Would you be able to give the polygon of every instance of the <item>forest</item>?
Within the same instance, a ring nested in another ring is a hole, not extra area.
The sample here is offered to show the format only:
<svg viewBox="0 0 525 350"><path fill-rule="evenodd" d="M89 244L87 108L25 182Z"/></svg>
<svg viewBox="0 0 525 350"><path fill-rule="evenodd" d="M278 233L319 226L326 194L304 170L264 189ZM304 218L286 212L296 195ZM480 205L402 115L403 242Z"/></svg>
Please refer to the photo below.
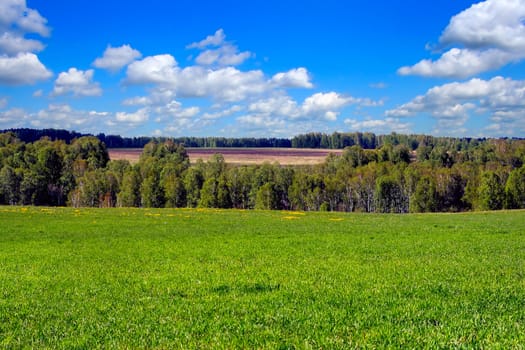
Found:
<svg viewBox="0 0 525 350"><path fill-rule="evenodd" d="M361 212L396 213L419 212L452 212L525 208L525 141L506 139L468 139L438 138L421 135L410 136L394 134L380 137L368 133L363 139L374 143L374 148L364 148L359 141L345 147L342 155L330 155L323 164L312 166L283 166L272 164L234 166L226 163L219 153L207 161L191 164L183 144L171 139L149 141L144 147L139 162L133 165L124 160L110 161L105 143L95 136L81 136L68 142L45 137L33 142L23 142L12 132L0 134L0 203L10 205L31 205L93 207L186 207Z"/></svg>
<svg viewBox="0 0 525 350"><path fill-rule="evenodd" d="M79 132L57 129L41 129L20 128L0 130L0 133L14 133L19 140L28 143L36 142L43 137L47 137L52 140L62 140L69 143L82 136L95 136L109 148L142 148L151 141L160 142L172 141L190 148L298 148L325 149L342 149L356 145L366 149L374 149L389 144L395 145L402 144L414 150L422 143L436 147L444 147L450 150L464 151L488 140L484 138L475 138L465 137L461 138L441 137L414 134L409 136L395 133L384 135L378 135L368 132L349 132L345 133L337 132L329 134L315 132L297 135L289 139L285 138L245 138L205 137L179 137L175 138L143 136L139 137L123 137L119 135L106 135L102 133L96 135L77 133Z"/></svg>

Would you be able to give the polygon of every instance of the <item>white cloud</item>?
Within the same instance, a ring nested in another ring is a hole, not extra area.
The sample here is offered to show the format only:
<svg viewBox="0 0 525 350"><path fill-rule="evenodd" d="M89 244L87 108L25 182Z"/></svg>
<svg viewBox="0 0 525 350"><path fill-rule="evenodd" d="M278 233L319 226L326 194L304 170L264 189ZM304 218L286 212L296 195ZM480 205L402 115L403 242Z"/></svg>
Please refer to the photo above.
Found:
<svg viewBox="0 0 525 350"><path fill-rule="evenodd" d="M478 74L487 71L499 68L512 61L522 58L522 56L515 53L508 52L497 49L479 50L463 49L453 48L442 55L437 61L427 60L423 60L411 67L403 67L398 70L399 75L417 75L427 77L460 78L464 78Z"/></svg>
<svg viewBox="0 0 525 350"><path fill-rule="evenodd" d="M468 9L453 17L439 40L442 47L457 46L445 52L436 62L428 59L421 61L413 66L402 67L397 72L402 75L419 75L429 77L463 78L475 75L483 72L497 69L509 63L523 60L525 56L525 25L523 21L525 14L525 3L521 0L486 0L472 6Z"/></svg>
<svg viewBox="0 0 525 350"><path fill-rule="evenodd" d="M50 104L47 109L41 110L35 114L28 115L31 120L31 125L35 127L44 127L42 126L57 128L75 130L81 129L84 132L94 132L99 131L100 124L110 117L110 114L106 112L76 110L67 104Z"/></svg>
<svg viewBox="0 0 525 350"><path fill-rule="evenodd" d="M8 99L5 97L0 97L0 109L5 109L3 108L7 107L8 103Z"/></svg>
<svg viewBox="0 0 525 350"><path fill-rule="evenodd" d="M93 66L98 68L105 69L115 72L134 61L142 56L140 52L134 49L129 45L124 45L114 48L115 47L108 46L104 52L103 56L97 59L93 62Z"/></svg>
<svg viewBox="0 0 525 350"><path fill-rule="evenodd" d="M209 46L218 46L222 45L225 41L225 35L223 29L219 29L212 35L210 35L206 37L206 38L199 42L195 42L187 46L187 48L194 48L203 49Z"/></svg>
<svg viewBox="0 0 525 350"><path fill-rule="evenodd" d="M147 108L143 108L133 113L119 112L117 112L115 117L116 121L121 122L132 124L141 124L149 120L149 113Z"/></svg>
<svg viewBox="0 0 525 350"><path fill-rule="evenodd" d="M312 88L313 86L310 80L311 80L310 75L306 68L301 67L299 68L293 69L287 72L282 73L278 73L273 76L271 80L276 86L286 88Z"/></svg>
<svg viewBox="0 0 525 350"><path fill-rule="evenodd" d="M522 21L525 16L525 3L521 0L488 0L473 5L468 9L453 17L440 38L440 42L445 45L457 43L461 43L467 47L471 48L490 47L497 47L506 50L522 50L525 46L525 26Z"/></svg>
<svg viewBox="0 0 525 350"><path fill-rule="evenodd" d="M0 111L0 128L2 129L13 128L24 127L28 125L28 116L24 109L18 108L14 108L4 111Z"/></svg>
<svg viewBox="0 0 525 350"><path fill-rule="evenodd" d="M31 39L26 39L21 36L8 32L4 32L0 38L0 51L8 55L12 56L22 52L35 52L43 50L44 46L40 41Z"/></svg>
<svg viewBox="0 0 525 350"><path fill-rule="evenodd" d="M67 104L51 104L47 107L36 112L29 112L20 108L15 108L4 111L0 111L0 129L7 128L29 127L36 128L52 128L74 130L85 133L98 133L102 132L109 133L127 135L137 131L139 125L142 125L149 120L149 111L145 108L132 113L120 112L114 113L92 110L78 110Z"/></svg>
<svg viewBox="0 0 525 350"><path fill-rule="evenodd" d="M17 56L13 57L0 56L0 84L11 85L18 85L33 84L39 81L49 79L53 74L41 63L36 55L32 53L19 53Z"/></svg>
<svg viewBox="0 0 525 350"><path fill-rule="evenodd" d="M272 119L276 117L292 121L303 120L309 120L336 121L342 107L352 104L368 104L370 100L343 96L335 92L329 92L327 93L316 93L306 98L300 106L299 104L288 95L279 95L257 101L249 105L248 110L253 116L261 116L265 119Z"/></svg>
<svg viewBox="0 0 525 350"><path fill-rule="evenodd" d="M286 125L285 121L281 119L277 118L269 118L264 116L256 115L246 115L238 118L237 117L237 121L243 124L249 125L252 127L257 127L267 129L273 128L277 128L284 129Z"/></svg>
<svg viewBox="0 0 525 350"><path fill-rule="evenodd" d="M135 97L126 99L122 102L123 105L128 106L144 106L151 105L152 103L151 99L149 97L145 96L139 96Z"/></svg>
<svg viewBox="0 0 525 350"><path fill-rule="evenodd" d="M188 67L181 71L179 89L181 96L188 97L200 97L209 96L218 101L234 102L243 100L249 97L262 94L268 90L268 85L265 80L263 72L259 70L253 70L244 72L232 67L227 67L215 70L207 70L200 67Z"/></svg>
<svg viewBox="0 0 525 350"><path fill-rule="evenodd" d="M437 119L437 127L433 132L448 134L460 134L467 131L463 126L472 115L489 115L493 123L498 125L497 129L493 124L490 130L503 130L503 126L508 124L517 125L514 130L508 127L504 130L509 131L506 136L518 136L523 134L523 124L516 123L516 116L525 116L525 81L515 80L498 76L489 80L484 80L475 78L465 82L456 82L439 86L429 89L425 95L418 96L411 101L396 108L385 112L386 117L409 117L427 113Z"/></svg>
<svg viewBox="0 0 525 350"><path fill-rule="evenodd" d="M47 25L47 20L39 14L39 12L33 9L28 8L25 0L3 0L0 3L0 30L4 30L13 27L18 30L27 33L36 33L42 36L48 36L50 31Z"/></svg>
<svg viewBox="0 0 525 350"><path fill-rule="evenodd" d="M100 130L101 125L111 117L110 113L104 112L77 110L66 104L51 104L46 108L35 113L21 112L19 125L25 127L33 127L40 128L44 127L64 129L95 133L108 130Z"/></svg>
<svg viewBox="0 0 525 350"><path fill-rule="evenodd" d="M61 72L55 82L55 86L52 95L57 96L71 93L75 96L100 96L102 93L99 83L93 82L94 71L91 69L86 71L78 70L75 68L71 68L66 72Z"/></svg>
<svg viewBox="0 0 525 350"><path fill-rule="evenodd" d="M171 120L174 118L181 119L189 119L194 117L200 113L200 107L195 107L183 108L181 103L174 100L164 105L156 107L154 110L159 117L156 121Z"/></svg>
<svg viewBox="0 0 525 350"><path fill-rule="evenodd" d="M127 75L126 82L132 84L160 84L171 85L175 83L177 79L177 75L179 72L178 64L174 57L168 54L162 54L164 55L149 56L139 61L136 61L130 64L127 68Z"/></svg>
<svg viewBox="0 0 525 350"><path fill-rule="evenodd" d="M170 55L148 56L142 60L134 62L128 66L126 82L130 84L157 84L164 88L169 88L181 97L209 97L216 100L225 101L240 101L251 95L263 93L268 90L268 85L265 80L262 71L254 70L244 72L232 67L226 67L214 70L198 66L192 66L181 69L174 58Z"/></svg>
<svg viewBox="0 0 525 350"><path fill-rule="evenodd" d="M236 66L242 64L249 58L254 57L252 53L248 51L240 52L237 46L230 42L227 42L223 29L218 29L215 34L211 35L199 42L195 42L187 46L188 49L196 49L203 50L197 57L195 60L198 65L207 66L217 65L224 66Z"/></svg>
<svg viewBox="0 0 525 350"><path fill-rule="evenodd" d="M293 119L298 118L304 115L304 114L298 106L296 101L295 101L290 97L286 95L282 95L276 96L270 98L257 101L249 105L248 110L252 113L265 115L269 116L273 115L281 117L285 117L289 119Z"/></svg>
<svg viewBox="0 0 525 350"><path fill-rule="evenodd" d="M339 93L333 92L327 93L317 93L305 99L303 105L303 109L306 114L316 113L320 111L328 111L341 108L346 105L357 102L357 100L351 97L342 97Z"/></svg>
<svg viewBox="0 0 525 350"><path fill-rule="evenodd" d="M162 87L157 87L152 89L149 96L138 96L127 99L123 101L123 105L130 106L157 106L169 103L169 102L174 100L176 96L175 92L173 89Z"/></svg>
<svg viewBox="0 0 525 350"><path fill-rule="evenodd" d="M253 56L251 52L247 51L243 52L238 52L237 47L232 45L227 44L217 49L209 50L204 51L197 56L196 61L197 64L207 66L218 64L222 66L236 66L241 64Z"/></svg>
<svg viewBox="0 0 525 350"><path fill-rule="evenodd" d="M44 46L40 41L33 39L27 39L23 36L27 34L37 34L41 36L48 36L50 31L47 25L47 20L38 13L38 11L28 8L25 0L1 0L0 5L0 52L0 84L7 85L18 85L33 84L41 80L45 80L51 77L52 73L44 66L33 52L37 52L42 50Z"/></svg>
<svg viewBox="0 0 525 350"><path fill-rule="evenodd" d="M311 76L306 68L301 67L278 73L269 77L260 70L242 70L233 66L250 56L249 52L239 53L238 48L227 41L223 31L219 30L214 34L201 41L190 44L188 48L198 49L202 51L196 60L197 64L181 67L175 58L168 54L149 56L133 62L127 67L125 83L131 85L148 85L148 96L137 96L123 100L123 104L129 106L143 106L151 119L163 126L157 130L180 133L183 128L195 132L214 123L219 119L234 116L236 121L252 133L258 130L267 134L290 134L290 130L302 130L309 131L326 127L326 122L332 123L337 120L343 108L352 104L359 108L382 105L382 101L375 101L364 98L356 98L333 92L312 94L299 104L287 94L286 89L297 88L312 88ZM198 98L210 101L214 104L210 107L182 107L180 99L189 99ZM119 114L120 120L127 120L126 114ZM263 124L272 128L263 130ZM227 126L225 130L234 130Z"/></svg>
<svg viewBox="0 0 525 350"><path fill-rule="evenodd" d="M514 136L523 137L525 134L525 118L523 117L525 114L525 108L520 110L498 111L493 114L491 118L491 123L485 129L487 133L491 135L502 136Z"/></svg>
<svg viewBox="0 0 525 350"><path fill-rule="evenodd" d="M230 107L217 112L207 112L202 115L202 119L207 120L211 120L218 119L231 116L243 110L243 109L244 108L239 105L234 105Z"/></svg>
<svg viewBox="0 0 525 350"><path fill-rule="evenodd" d="M392 132L407 133L407 134L411 132L411 124L402 122L396 118L388 118L384 119L368 119L360 121L356 119L345 119L344 122L351 131L366 131L373 132L379 134L388 134Z"/></svg>

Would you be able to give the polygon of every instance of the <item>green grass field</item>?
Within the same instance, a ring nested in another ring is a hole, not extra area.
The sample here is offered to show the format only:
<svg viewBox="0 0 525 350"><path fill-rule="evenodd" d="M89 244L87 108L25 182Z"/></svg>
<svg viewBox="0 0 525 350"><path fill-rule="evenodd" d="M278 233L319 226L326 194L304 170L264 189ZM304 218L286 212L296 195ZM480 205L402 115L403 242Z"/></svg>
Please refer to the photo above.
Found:
<svg viewBox="0 0 525 350"><path fill-rule="evenodd" d="M0 348L177 348L222 349L241 348L298 349L377 348L523 348L525 341L525 211L458 214L382 215L245 211L38 208L0 207Z"/></svg>

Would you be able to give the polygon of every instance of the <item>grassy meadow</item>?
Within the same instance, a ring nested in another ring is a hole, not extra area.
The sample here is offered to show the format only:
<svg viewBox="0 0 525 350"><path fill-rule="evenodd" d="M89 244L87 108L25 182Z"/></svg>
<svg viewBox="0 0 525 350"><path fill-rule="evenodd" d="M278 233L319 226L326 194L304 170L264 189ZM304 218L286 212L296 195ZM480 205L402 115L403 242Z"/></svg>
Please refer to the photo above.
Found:
<svg viewBox="0 0 525 350"><path fill-rule="evenodd" d="M386 215L219 210L147 209L99 209L0 207L0 348L143 348L220 349L243 348L292 349L401 348L522 348L525 343L525 211L487 212L460 214Z"/></svg>

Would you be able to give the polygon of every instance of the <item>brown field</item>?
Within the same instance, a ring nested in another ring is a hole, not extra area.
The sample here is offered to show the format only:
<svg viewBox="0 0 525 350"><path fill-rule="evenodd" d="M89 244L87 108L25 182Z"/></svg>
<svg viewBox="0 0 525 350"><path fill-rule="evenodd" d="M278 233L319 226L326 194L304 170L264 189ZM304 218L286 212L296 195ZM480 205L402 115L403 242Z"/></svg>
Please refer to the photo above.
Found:
<svg viewBox="0 0 525 350"><path fill-rule="evenodd" d="M265 162L277 162L282 165L306 165L319 164L323 162L329 153L341 154L343 150L309 149L270 148L186 148L191 163L195 163L199 159L206 161L214 154L219 153L223 155L226 163L242 165L245 164L261 164ZM109 155L111 160L127 160L134 164L138 161L143 149L109 149Z"/></svg>

